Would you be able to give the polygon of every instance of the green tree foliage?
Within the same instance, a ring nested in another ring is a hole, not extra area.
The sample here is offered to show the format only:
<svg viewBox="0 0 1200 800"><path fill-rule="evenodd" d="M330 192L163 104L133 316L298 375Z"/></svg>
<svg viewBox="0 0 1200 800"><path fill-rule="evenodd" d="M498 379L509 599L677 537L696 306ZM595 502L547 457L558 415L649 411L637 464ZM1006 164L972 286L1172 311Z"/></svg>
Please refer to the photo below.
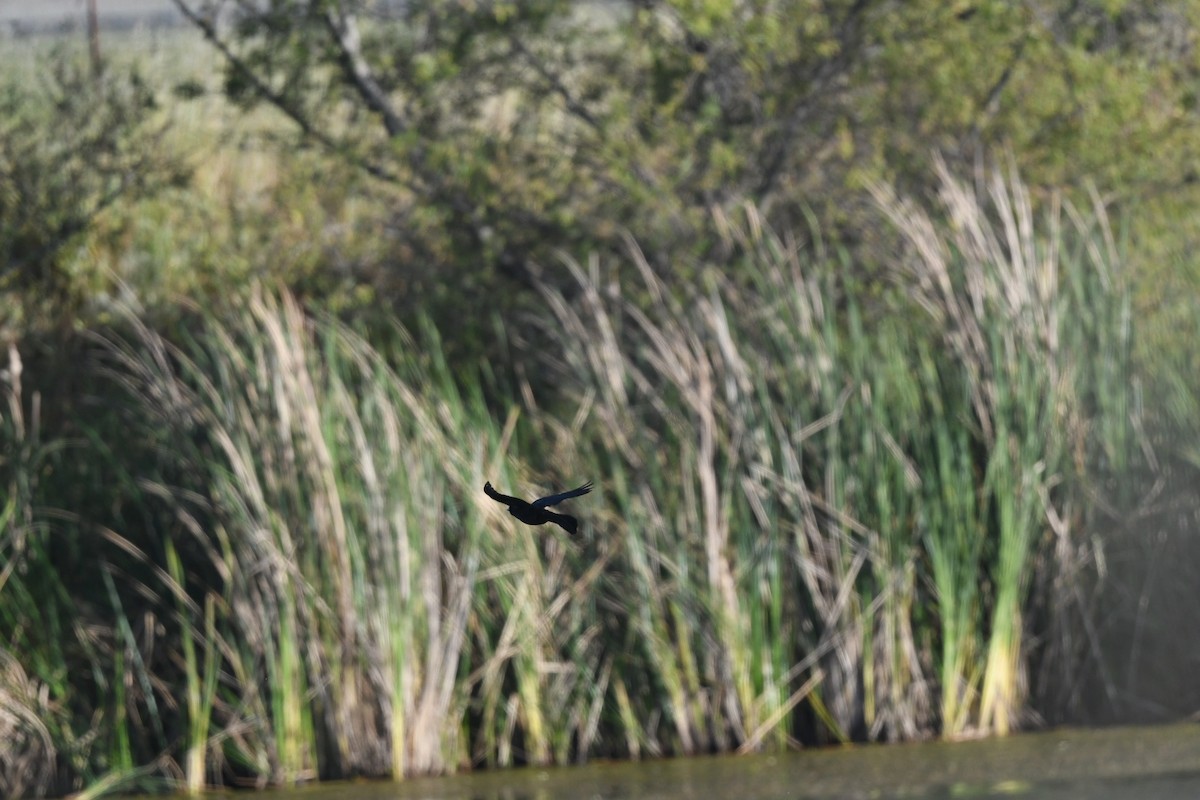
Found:
<svg viewBox="0 0 1200 800"><path fill-rule="evenodd" d="M396 282L397 290L433 295L447 287L470 294L478 277L494 271L528 280L527 256L539 240L565 243L573 209L566 199L584 187L572 187L562 158L544 159L547 111L509 113L509 123L495 122L505 98L500 94L520 65L524 41L553 43L556 33L548 27L564 14L568 4L549 2L477 5L454 3L406 4L402 9L383 4L290 2L269 3L260 10L205 14L196 4L177 4L229 58L224 90L240 104L271 103L295 123L304 140L380 179L381 196L396 215L397 253L419 266Z"/></svg>
<svg viewBox="0 0 1200 800"><path fill-rule="evenodd" d="M604 243L622 226L662 257L695 242L707 208L755 200L789 226L800 220L800 204L817 207L825 221L862 223L862 185L879 177L924 183L934 147L966 163L1000 147L1010 148L1034 185L1071 185L1089 177L1127 196L1186 185L1188 172L1177 167L1196 150L1196 11L1190 3L1065 2L971 2L676 0L575 4L553 1L396 4L365 0L278 0L251 11L243 4L175 1L229 57L226 90L240 102L273 102L293 119L304 136L412 193L403 221L425 255L442 264L459 260L526 279L548 246Z"/></svg>
<svg viewBox="0 0 1200 800"><path fill-rule="evenodd" d="M25 326L42 324L52 318L69 320L78 307L79 280L71 274L69 264L72 249L101 213L118 202L145 195L184 177L180 166L163 157L158 143L165 128L155 120L156 104L153 89L136 70L93 78L86 64L61 50L47 61L40 85L31 88L6 80L0 86L0 309L0 329L11 336Z"/></svg>

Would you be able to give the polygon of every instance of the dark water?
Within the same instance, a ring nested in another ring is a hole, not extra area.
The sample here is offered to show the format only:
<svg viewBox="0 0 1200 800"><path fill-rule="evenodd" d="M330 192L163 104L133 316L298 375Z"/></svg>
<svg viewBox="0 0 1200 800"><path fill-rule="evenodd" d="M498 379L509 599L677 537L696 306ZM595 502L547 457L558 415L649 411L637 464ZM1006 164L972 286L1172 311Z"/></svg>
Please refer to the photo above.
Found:
<svg viewBox="0 0 1200 800"><path fill-rule="evenodd" d="M964 798L1044 798L1048 800L1189 800L1200 797L1200 724L1025 734L1002 740L826 749L772 756L690 758L636 763L595 763L580 767L483 771L467 775L392 783L349 783L320 785L283 792L254 793L254 800L554 800L561 797L583 800L709 800L841 798L854 800L957 800Z"/></svg>

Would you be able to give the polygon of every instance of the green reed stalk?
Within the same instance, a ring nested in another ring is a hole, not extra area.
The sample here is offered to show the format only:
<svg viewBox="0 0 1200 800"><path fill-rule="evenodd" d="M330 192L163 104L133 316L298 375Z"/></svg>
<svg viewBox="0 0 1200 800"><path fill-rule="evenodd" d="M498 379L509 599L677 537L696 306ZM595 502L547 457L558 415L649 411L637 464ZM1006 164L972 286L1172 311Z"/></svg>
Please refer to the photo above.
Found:
<svg viewBox="0 0 1200 800"><path fill-rule="evenodd" d="M479 491L485 479L503 479L504 450L513 432L493 423L479 395L460 395L432 336L424 352L402 333L398 338L414 348L391 364L359 337L332 321L306 319L293 300L260 296L228 328L215 325L191 346L195 355L155 356L170 348L143 329L146 357L133 353L127 363L158 395L180 399L166 421L179 427L201 423L212 445L192 469L208 477L217 514L232 543L232 565L224 564L234 634L246 659L266 665L270 725L259 734L275 742L271 780L289 782L321 774L411 775L447 771L463 761L471 676L461 672L470 661L484 665L483 719L494 720L503 708L505 730L520 728L530 759L546 763L552 758L554 693L578 684L585 659L563 657L589 620L581 614L566 615L574 627L553 624L586 597L585 586L567 576L586 571L577 560L568 571L558 559L551 574L542 569L541 537L519 530L516 549L495 531L502 516ZM576 728L595 729L596 711L568 720ZM487 723L481 740L488 754L501 745ZM498 693L508 675L519 686L514 698ZM504 615L492 613L497 592ZM167 366L172 358L183 366L178 374Z"/></svg>
<svg viewBox="0 0 1200 800"><path fill-rule="evenodd" d="M42 443L38 416L39 398L35 396L28 412L22 382L24 365L15 343L7 347L8 364L0 377L0 487L5 493L0 509L0 643L0 702L12 722L0 725L7 746L0 758L0 794L14 795L50 792L56 781L55 771L75 736L61 704L71 698L71 662L65 650L74 611L69 594L47 548L48 529L34 511L38 503L36 482L43 458L52 451L52 443Z"/></svg>
<svg viewBox="0 0 1200 800"><path fill-rule="evenodd" d="M173 542L168 539L164 546L169 577L180 590L176 593L177 615L184 660L188 734L184 762L184 788L190 794L197 794L205 788L209 731L218 675L215 621L215 599L211 594L206 596L203 612L203 628L198 630L192 619L192 611L185 599L182 587L186 586L182 563ZM199 663L196 652L196 638L202 642L204 649L203 664Z"/></svg>
<svg viewBox="0 0 1200 800"><path fill-rule="evenodd" d="M1020 683L1024 632L1022 609L1032 570L1033 542L1044 524L1039 490L1047 470L1056 475L1060 465L1050 417L1055 402L1047 381L1038 374L1041 365L1030 359L1021 359L1004 382L997 382L996 446L991 455L986 483L997 518L997 561L994 571L996 594L980 702L980 724L1002 735L1013 729L1025 697Z"/></svg>
<svg viewBox="0 0 1200 800"><path fill-rule="evenodd" d="M926 452L934 462L926 468L923 486L922 519L925 547L929 555L941 629L939 674L941 689L940 713L942 736L955 739L973 731L977 716L982 668L979 657L983 599L979 592L979 573L987 535L987 504L980 505L981 490L971 456L971 440L965 427L955 423L968 409L954 405L954 387L943 385L931 355L925 354L921 364L921 375L932 432Z"/></svg>
<svg viewBox="0 0 1200 800"><path fill-rule="evenodd" d="M848 507L870 531L866 542L872 565L861 599L863 606L877 609L863 621L867 642L864 646L864 722L872 739L885 732L893 738L916 738L929 726L925 713L925 681L914 655L917 651L911 621L915 600L916 583L914 577L918 547L915 532L921 476L913 460L911 443L907 450L900 444L929 422L920 418L920 388L911 365L911 345L903 330L889 327L866 332L857 307L851 304L846 335L847 359L857 392L849 401L849 407L857 406L856 413L844 415L844 426L853 437L845 459L852 467L852 482L857 489Z"/></svg>
<svg viewBox="0 0 1200 800"><path fill-rule="evenodd" d="M977 507L957 506L948 495L927 517L933 567L948 638L942 646L943 719L946 736L977 728L1002 734L1016 726L1025 702L1025 610L1043 532L1055 530L1053 567L1065 574L1051 586L1078 587L1071 507L1077 507L1086 488L1066 457L1068 441L1078 464L1091 463L1088 428L1107 430L1104 438L1125 450L1129 386L1119 384L1128 360L1128 304L1109 282L1114 251L1101 207L1091 222L1069 208L1074 226L1064 233L1061 204L1053 198L1042 221L1035 220L1031 198L1014 174L992 173L981 193L956 180L939 164L944 212L951 224L936 223L926 213L880 189L876 198L913 245L914 258L901 270L942 340L939 369L953 369L965 390L973 432L969 443L937 435L935 451L975 449L982 457L958 467L939 454L937 471L972 469ZM977 529L984 545L953 531ZM973 656L980 631L989 631L986 645ZM973 581L991 589L987 595L967 591ZM1088 399L1097 385L1107 397L1097 403Z"/></svg>
<svg viewBox="0 0 1200 800"><path fill-rule="evenodd" d="M776 240L728 225L749 251L748 270L774 300L764 310L745 286L716 282L711 293L686 305L675 300L633 253L652 303L647 311L629 301L608 307L578 266L584 301L571 307L555 295L548 298L570 340L601 342L596 351L567 353L574 371L593 376L582 396L599 399L595 416L602 426L600 461L622 463L627 479L614 481L626 524L628 553L641 598L635 631L643 645L676 735L673 747L684 752L711 746L723 749L748 740L786 742L797 692L821 692L821 688L797 680L804 674L798 613L806 599L787 597L797 562L814 580L812 594L828 613L823 630L841 632L829 668L840 688L858 685L866 610L877 600L879 583L862 582L866 600L844 598L842 588L860 581L866 529L846 513L847 478L837 475L844 458L837 425L829 421L846 404L834 366L840 333L824 317L821 294L811 282L795 279L801 272L793 251ZM815 521L810 471L789 466L808 462L815 434L822 431L822 513L834 512L832 530ZM650 450L640 450L621 433L632 429L655 432ZM752 364L773 367L779 355L789 361L787 370L772 369L768 381L755 380ZM796 498L796 504L769 502L783 488ZM847 729L854 714L854 697L845 694ZM791 361L800 359L816 370L793 370ZM776 533L792 526L802 534L798 539ZM614 335L621 329L637 332L626 340ZM802 542L799 562L790 546Z"/></svg>

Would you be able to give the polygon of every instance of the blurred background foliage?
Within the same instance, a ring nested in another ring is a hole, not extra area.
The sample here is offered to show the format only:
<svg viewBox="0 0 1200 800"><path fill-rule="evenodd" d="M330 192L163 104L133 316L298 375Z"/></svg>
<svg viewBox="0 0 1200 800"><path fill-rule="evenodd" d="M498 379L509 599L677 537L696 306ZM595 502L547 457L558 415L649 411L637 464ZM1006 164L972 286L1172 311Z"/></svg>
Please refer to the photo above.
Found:
<svg viewBox="0 0 1200 800"><path fill-rule="evenodd" d="M1196 281L1185 254L1192 250L1196 144L1196 11L1192 4L851 2L537 3L271 3L258 13L234 13L231 3L178 4L229 58L201 49L188 34L172 35L143 51L112 48L103 92L83 92L84 72L63 54L24 68L9 103L27 102L7 138L6 195L46 230L42 237L83 247L112 243L102 266L126 281L191 289L224 266L234 280L208 278L224 293L268 272L346 303L450 315L479 305L519 315L530 288L564 274L555 252L619 254L629 234L661 273L690 281L698 263L721 254L708 215L752 200L782 229L811 229L853 251L855 272L865 285L896 245L873 224L865 188L878 180L919 195L931 191L931 156L936 152L967 174L1007 152L1036 194L1097 186L1123 231L1154 243L1137 266L1155 277L1139 282L1139 307L1180 318L1180 289ZM160 163L117 163L108 157L118 134L88 103L148 141L124 141L125 153ZM33 107L44 125L76 132L83 114L97 130L76 142L49 142L36 136ZM80 160L93 147L98 174L71 178L52 148ZM183 193L133 194L138 184L175 186L179 166L191 167L192 181ZM118 190L130 201L95 225L51 221L64 216L87 221ZM200 248L181 261L207 258L211 269L163 269L168 254ZM88 188L87 177L96 187L59 203L54 181ZM29 213L38 201L56 208L53 215ZM39 186L16 172L27 168L41 177ZM135 264L151 248L155 267ZM9 269L35 275L42 263ZM156 77L155 87L124 64ZM16 152L39 142L46 152ZM50 242L24 245L35 255ZM150 224L170 213L185 219Z"/></svg>
<svg viewBox="0 0 1200 800"><path fill-rule="evenodd" d="M14 794L183 782L285 783L317 776L403 774L491 764L1001 731L1047 720L1164 719L1195 710L1189 594L1197 576L1198 193L1200 9L1195 3L678 0L389 3L369 0L276 0L261 5L177 0L185 30L108 36L99 66L70 42L0 41L0 334L7 358L0 467L2 669L12 744L0 760L0 782ZM580 549L504 526L473 497L482 481L552 486L574 474L611 486ZM295 570L267 581L260 566L296 561Z"/></svg>

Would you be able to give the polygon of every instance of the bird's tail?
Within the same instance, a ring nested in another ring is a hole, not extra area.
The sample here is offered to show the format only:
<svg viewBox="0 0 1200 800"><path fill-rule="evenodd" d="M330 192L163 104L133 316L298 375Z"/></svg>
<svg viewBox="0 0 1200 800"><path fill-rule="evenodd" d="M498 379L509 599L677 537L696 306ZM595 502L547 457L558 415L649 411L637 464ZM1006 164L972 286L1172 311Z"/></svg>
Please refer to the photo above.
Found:
<svg viewBox="0 0 1200 800"><path fill-rule="evenodd" d="M558 525L572 535L576 533L578 525L577 519L573 516L546 511L547 516L550 521Z"/></svg>

